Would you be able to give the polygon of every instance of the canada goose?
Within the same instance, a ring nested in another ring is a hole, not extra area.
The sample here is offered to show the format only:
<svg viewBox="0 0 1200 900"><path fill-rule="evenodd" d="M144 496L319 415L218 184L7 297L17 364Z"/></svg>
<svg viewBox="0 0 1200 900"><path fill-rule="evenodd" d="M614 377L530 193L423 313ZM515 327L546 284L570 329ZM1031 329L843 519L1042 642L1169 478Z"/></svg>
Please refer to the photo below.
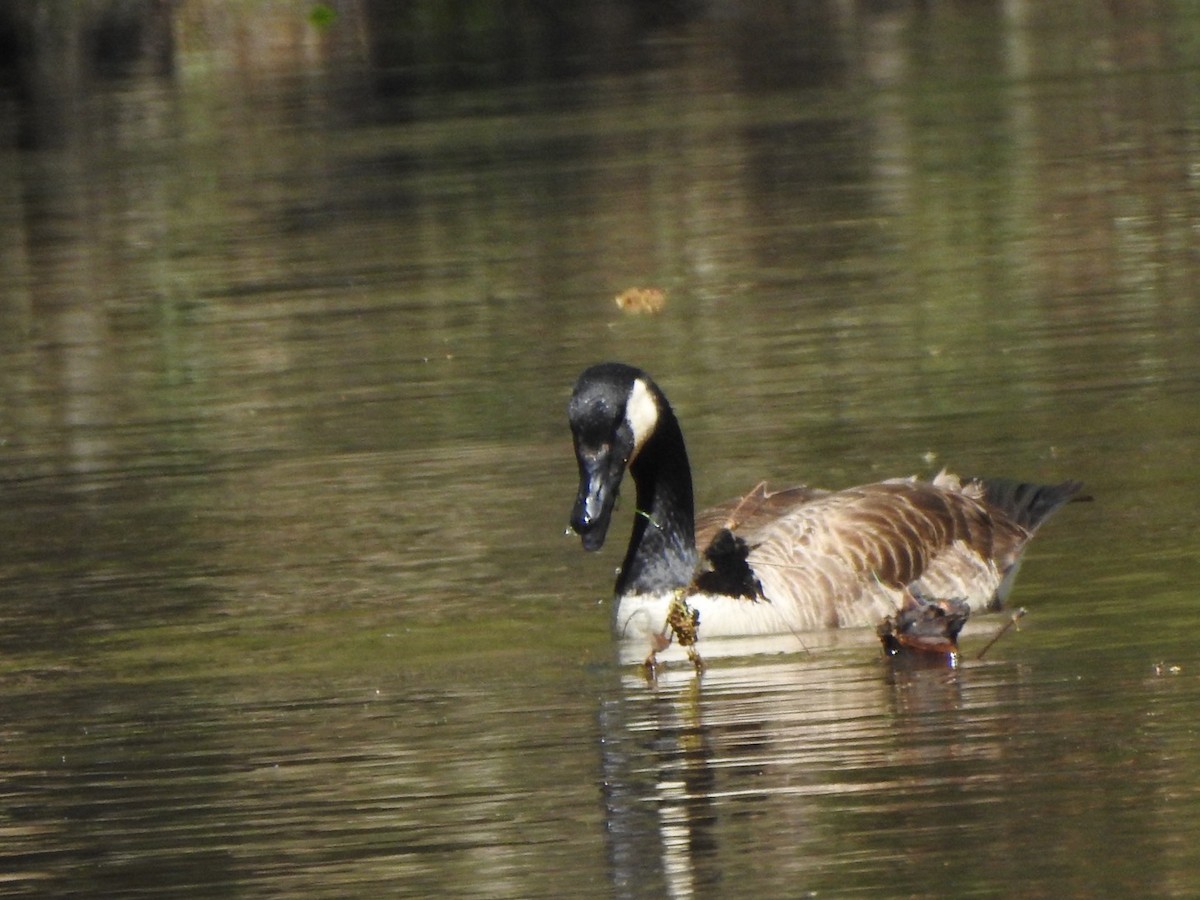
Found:
<svg viewBox="0 0 1200 900"><path fill-rule="evenodd" d="M791 633L847 626L879 626L882 637L911 630L917 645L935 635L934 646L952 646L971 609L1000 609L1011 588L1024 547L1041 522L1080 491L1080 481L1043 486L998 479L961 479L944 471L931 480L899 478L833 492L800 486L771 492L763 483L738 500L695 517L691 471L680 426L663 392L643 370L612 361L588 367L577 380L567 408L581 480L569 523L589 552L603 545L624 471L628 468L637 490L631 538L615 584L614 629L620 638L645 638L650 662L675 638L685 647L700 638Z"/></svg>

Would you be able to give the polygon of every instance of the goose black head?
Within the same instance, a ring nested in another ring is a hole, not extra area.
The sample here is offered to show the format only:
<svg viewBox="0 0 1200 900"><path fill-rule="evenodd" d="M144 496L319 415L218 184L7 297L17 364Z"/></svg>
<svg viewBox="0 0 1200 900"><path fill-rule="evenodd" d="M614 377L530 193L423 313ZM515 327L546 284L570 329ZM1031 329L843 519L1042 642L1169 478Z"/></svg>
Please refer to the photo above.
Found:
<svg viewBox="0 0 1200 900"><path fill-rule="evenodd" d="M659 416L659 393L645 373L634 367L618 363L605 363L586 368L577 381L567 408L579 470L580 482L570 521L571 526L580 536L585 550L594 551L603 545L623 475L656 427Z"/></svg>

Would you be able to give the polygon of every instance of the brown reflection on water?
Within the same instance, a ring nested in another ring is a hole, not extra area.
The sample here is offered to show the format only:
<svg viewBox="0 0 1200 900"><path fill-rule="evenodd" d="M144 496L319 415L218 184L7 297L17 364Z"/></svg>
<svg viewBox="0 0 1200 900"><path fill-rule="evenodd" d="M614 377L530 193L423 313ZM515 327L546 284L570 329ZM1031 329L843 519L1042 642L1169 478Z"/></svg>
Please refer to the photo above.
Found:
<svg viewBox="0 0 1200 900"><path fill-rule="evenodd" d="M112 684L93 690L77 683L56 690L51 708L14 705L22 732L7 737L39 747L24 767L5 762L6 820L1 858L10 883L30 885L52 894L124 892L139 884L174 893L354 894L374 883L406 896L437 893L451 882L492 894L553 896L557 874L570 868L580 879L603 880L596 816L586 813L595 796L589 777L593 731L586 711L572 711L564 696L545 690L535 705L505 689L460 686L450 689L383 681L368 691L359 683L322 688L265 677L256 684L210 682L159 688L150 696ZM547 733L548 708L561 725Z"/></svg>

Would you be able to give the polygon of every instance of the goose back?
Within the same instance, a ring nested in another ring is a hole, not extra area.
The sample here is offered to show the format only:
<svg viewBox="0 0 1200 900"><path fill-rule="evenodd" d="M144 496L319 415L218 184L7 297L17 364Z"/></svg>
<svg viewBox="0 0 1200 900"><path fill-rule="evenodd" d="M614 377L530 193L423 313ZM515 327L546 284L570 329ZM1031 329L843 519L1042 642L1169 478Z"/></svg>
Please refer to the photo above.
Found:
<svg viewBox="0 0 1200 900"><path fill-rule="evenodd" d="M801 487L773 492L761 484L745 497L700 515L697 530L698 546L706 546L721 527L731 530L749 546L748 562L761 586L761 600L771 605L793 631L875 624L897 610L910 590L930 597L963 598L975 611L999 606L1010 586L1024 547L1039 523L1080 489L1077 482L1040 486L1002 480L963 480L943 472L935 480L898 479L833 492ZM716 626L706 622L705 630L711 635Z"/></svg>

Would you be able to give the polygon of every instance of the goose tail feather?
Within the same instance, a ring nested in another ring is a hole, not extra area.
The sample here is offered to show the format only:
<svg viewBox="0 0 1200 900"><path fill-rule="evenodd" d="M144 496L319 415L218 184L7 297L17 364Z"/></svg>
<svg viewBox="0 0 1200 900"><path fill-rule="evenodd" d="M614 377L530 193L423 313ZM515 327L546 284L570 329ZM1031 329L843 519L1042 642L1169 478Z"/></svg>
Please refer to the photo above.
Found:
<svg viewBox="0 0 1200 900"><path fill-rule="evenodd" d="M982 489L985 503L1000 510L1012 520L1032 533L1054 512L1068 502L1091 501L1091 496L1080 495L1083 485L1081 481L1071 480L1051 485L1043 485L1002 478L974 478L969 480Z"/></svg>

